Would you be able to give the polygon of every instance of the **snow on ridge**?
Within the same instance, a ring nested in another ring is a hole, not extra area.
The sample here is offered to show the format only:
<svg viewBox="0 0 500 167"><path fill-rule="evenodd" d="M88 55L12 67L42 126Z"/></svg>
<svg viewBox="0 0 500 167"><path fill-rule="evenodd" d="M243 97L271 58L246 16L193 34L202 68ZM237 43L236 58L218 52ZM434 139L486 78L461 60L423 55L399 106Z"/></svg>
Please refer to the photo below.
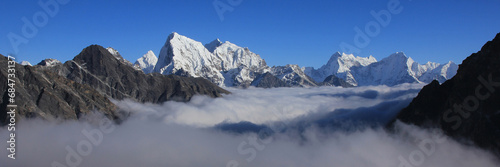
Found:
<svg viewBox="0 0 500 167"><path fill-rule="evenodd" d="M32 66L32 64L30 62L26 61L21 61L20 64L24 66L29 65L27 66Z"/></svg>

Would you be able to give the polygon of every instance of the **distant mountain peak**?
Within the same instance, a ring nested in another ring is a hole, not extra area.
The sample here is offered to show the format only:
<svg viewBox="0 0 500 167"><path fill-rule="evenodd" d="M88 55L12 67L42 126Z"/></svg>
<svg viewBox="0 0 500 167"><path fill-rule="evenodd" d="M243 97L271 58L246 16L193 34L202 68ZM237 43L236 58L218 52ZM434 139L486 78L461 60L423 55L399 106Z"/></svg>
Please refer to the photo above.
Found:
<svg viewBox="0 0 500 167"><path fill-rule="evenodd" d="M396 52L378 62L373 56L365 57L360 57L344 53L336 52L331 57L327 63L317 70L311 67L303 68L306 74L312 77L315 81L319 83L323 81L330 75L335 75L348 83L356 86L367 85L378 85L382 84L387 85L394 85L404 83L414 83L429 82L435 79L439 80L439 82L443 82L455 75L457 65L453 63L443 64L429 62L423 65L419 64L409 57L403 52Z"/></svg>
<svg viewBox="0 0 500 167"><path fill-rule="evenodd" d="M152 50L150 50L140 58L136 60L135 64L134 62L134 67L138 68L144 71L144 73L149 73L153 72L155 66L158 60L158 59Z"/></svg>
<svg viewBox="0 0 500 167"><path fill-rule="evenodd" d="M219 39L218 37L217 39L216 39L211 42L204 45L205 47L206 48L211 52L213 53L215 49L223 44Z"/></svg>
<svg viewBox="0 0 500 167"><path fill-rule="evenodd" d="M54 66L58 64L62 64L59 60L48 58L49 59L45 59L43 60L39 63L36 65L50 67Z"/></svg>
<svg viewBox="0 0 500 167"><path fill-rule="evenodd" d="M172 32L168 37L168 39L170 39L176 36L182 36L180 35L176 32Z"/></svg>
<svg viewBox="0 0 500 167"><path fill-rule="evenodd" d="M386 59L401 59L399 60L403 59L405 60L409 58L404 52L396 52L385 58Z"/></svg>
<svg viewBox="0 0 500 167"><path fill-rule="evenodd" d="M21 61L20 64L24 66L32 66L32 64L30 62L26 61Z"/></svg>
<svg viewBox="0 0 500 167"><path fill-rule="evenodd" d="M167 40L161 50L158 57L158 61L153 71L166 75L171 74L194 77L202 77L211 81L219 85L223 85L224 79L217 66L220 66L220 60L214 59L213 54L204 47L202 43L178 34L174 32L175 33L170 34Z"/></svg>

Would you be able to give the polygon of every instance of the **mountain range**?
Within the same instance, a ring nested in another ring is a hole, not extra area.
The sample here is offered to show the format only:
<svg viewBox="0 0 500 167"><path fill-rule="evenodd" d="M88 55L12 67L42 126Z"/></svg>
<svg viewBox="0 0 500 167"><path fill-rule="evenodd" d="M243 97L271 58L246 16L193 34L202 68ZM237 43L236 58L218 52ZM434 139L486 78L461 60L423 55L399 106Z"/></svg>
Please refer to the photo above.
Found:
<svg viewBox="0 0 500 167"><path fill-rule="evenodd" d="M111 99L121 100L128 99L139 102L160 103L171 100L180 101L188 101L195 95L203 95L211 97L220 97L224 94L230 93L207 80L200 78L185 77L173 75L163 75L156 73L146 74L127 60L123 59L117 51L111 48L106 49L98 45L92 45L87 47L71 60L64 63L54 59L46 59L34 66L15 64L15 83L17 112L19 117L27 118L38 117L48 120L57 119L77 119L83 114L97 111L114 120L119 120L124 117L119 108L109 100ZM8 99L8 91L2 91L0 95L0 111L7 111ZM8 75L7 68L1 68L0 73L0 82L7 83ZM0 123L6 123L7 116L5 112L0 112ZM7 64L7 58L0 54L0 62ZM0 84L0 90L7 90L7 84Z"/></svg>
<svg viewBox="0 0 500 167"><path fill-rule="evenodd" d="M26 62L15 64L16 116L23 118L39 117L49 120L79 119L81 115L96 111L114 120L118 121L126 117L111 100L119 100L128 99L144 103L160 103L171 100L187 102L195 95L202 95L216 98L231 93L221 87L242 87L253 86L265 88L299 86L305 87L320 86L339 86L346 87L370 85L395 85L403 83L430 83L422 89L407 107L401 110L388 127L398 121L423 127L440 128L448 135L460 141L471 141L483 148L491 150L500 157L500 108L498 104L500 97L500 32L493 40L486 43L479 52L473 54L464 60L460 66L450 62L443 64L433 63L419 64L400 51L378 61L372 56L365 58L338 52L332 55L329 61L319 69L290 65L269 67L259 55L229 42L222 42L217 39L205 45L176 33L172 33L162 48L158 59L151 50L133 63L124 59L117 50L96 45L91 45L85 48L71 60L64 63L54 59L46 59L33 66ZM8 122L7 107L9 105L8 84L0 84L0 124L4 125ZM0 82L7 83L9 72L6 68L0 68ZM8 58L0 54L0 63L7 64Z"/></svg>
<svg viewBox="0 0 500 167"><path fill-rule="evenodd" d="M228 42L222 42L218 39L204 45L199 42L174 32L169 35L157 58L151 50L132 63L123 58L119 52L112 47L104 48L98 45L92 45L86 48L72 60L63 63L54 59L45 59L33 67L27 61L16 65L20 83L33 83L26 85L19 85L19 98L24 101L20 108L21 115L28 116L50 117L77 118L80 113L87 113L95 109L104 111L109 117L116 118L120 117L116 107L107 98L120 100L126 98L141 102L161 103L169 100L188 101L192 96L199 94L217 97L229 92L219 87L246 87L251 86L268 88L275 87L292 87L339 86L346 87L370 85L395 85L405 83L422 83L434 81L443 82L456 74L457 65L452 62L441 64L429 62L423 65L417 63L403 53L398 52L378 61L372 56L365 58L338 52L332 55L329 61L318 70L311 67L301 67L293 64L269 67L261 57L247 48ZM1 107L7 106L5 98ZM1 76L5 79L6 74L4 70ZM6 115L0 115L0 120L4 119ZM91 87L83 89L84 85ZM2 92L2 97L7 93Z"/></svg>
<svg viewBox="0 0 500 167"><path fill-rule="evenodd" d="M246 87L250 86L265 87L299 86L304 87L322 86L326 85L347 87L373 85L387 85L391 86L406 83L429 83L433 80L437 80L441 83L455 75L458 65L452 62L442 64L431 62L420 64L401 52L397 52L378 62L373 56L365 58L338 52L333 54L327 63L318 69L311 67L301 67L291 64L283 66L277 66L269 67L261 57L248 49L229 42L222 42L218 39L204 45L199 42L174 32L169 35L161 50L158 58L150 51L136 61L135 65L140 68L146 73L157 72L165 75L172 74L193 77L202 77L222 87ZM258 84L261 80L260 76L266 76L270 74L286 83L266 82L268 84ZM335 77L336 82L326 83ZM273 83L278 85L268 85Z"/></svg>
<svg viewBox="0 0 500 167"><path fill-rule="evenodd" d="M424 64L419 64L402 52L397 52L379 61L372 56L366 57L359 57L349 54L337 52L332 55L326 64L317 69L310 67L300 67L295 64L271 67L266 64L265 60L245 47L241 47L228 41L222 42L218 39L204 45L200 42L174 32L169 35L160 52L158 57L151 50L136 60L133 64L122 57L118 51L110 47L106 48L110 54L114 56L123 63L131 66L135 69L140 69L145 73L159 73L165 75L177 75L187 77L201 77L221 87L246 87L250 86L263 87L293 87L338 86L346 87L376 85L386 85L391 86L406 83L429 83L434 80L442 83L455 75L458 68L457 64L450 62L443 64L428 62ZM271 79L280 79L280 82L267 82ZM24 65L30 65L29 62L23 62ZM266 79L262 80L263 75Z"/></svg>

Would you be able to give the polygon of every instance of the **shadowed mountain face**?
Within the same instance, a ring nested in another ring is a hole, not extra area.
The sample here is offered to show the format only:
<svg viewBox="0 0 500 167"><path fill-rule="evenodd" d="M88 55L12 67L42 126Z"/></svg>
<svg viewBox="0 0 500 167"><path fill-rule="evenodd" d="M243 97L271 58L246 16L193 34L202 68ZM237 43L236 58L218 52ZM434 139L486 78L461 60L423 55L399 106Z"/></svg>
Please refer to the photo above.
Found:
<svg viewBox="0 0 500 167"><path fill-rule="evenodd" d="M448 135L459 138L465 137L467 139L473 141L481 147L498 151L500 148L500 32L493 40L486 43L479 52L473 54L464 60L460 66L456 75L451 79L445 82L441 85L436 81L434 81L422 89L417 97L412 101L410 105L401 111L397 117L402 122L414 124L421 126L437 126L442 128Z"/></svg>
<svg viewBox="0 0 500 167"><path fill-rule="evenodd" d="M266 72L266 73L258 75L254 81L250 84L253 86L265 88L285 87L290 87L290 85L289 85L285 82L268 72Z"/></svg>
<svg viewBox="0 0 500 167"><path fill-rule="evenodd" d="M342 79L334 75L331 75L327 77L323 82L319 83L319 85L330 86L335 86L350 87L354 87L354 86Z"/></svg>
<svg viewBox="0 0 500 167"><path fill-rule="evenodd" d="M64 119L77 119L80 114L88 113L93 110L98 110L110 118L115 118L119 115L115 112L117 107L106 97L88 85L78 83L58 75L50 71L30 66L24 66L17 64L15 66L15 103L17 107L16 117L40 117L46 119L51 119L55 118ZM0 68L0 97L0 124L6 123L7 116L6 115L9 96L7 94L8 87L7 82L8 77L7 68ZM7 65L8 59L0 54L0 64Z"/></svg>
<svg viewBox="0 0 500 167"><path fill-rule="evenodd" d="M119 100L127 98L140 102L162 103L169 100L188 101L195 95L199 94L211 97L220 97L224 94L230 93L207 80L200 78L190 78L171 75L167 76L159 74L147 74L118 59L103 47L97 45L93 45L86 48L72 60L63 63L46 63L32 67L16 64L16 103L18 107L18 117L41 117L45 119L59 118L66 119L77 119L81 113L87 113L96 110L114 119L119 118L117 107L108 99L111 98ZM8 104L7 88L7 68L2 68L0 76L0 98L0 121L4 124L6 117L6 108ZM7 57L1 56L0 63L7 64Z"/></svg>

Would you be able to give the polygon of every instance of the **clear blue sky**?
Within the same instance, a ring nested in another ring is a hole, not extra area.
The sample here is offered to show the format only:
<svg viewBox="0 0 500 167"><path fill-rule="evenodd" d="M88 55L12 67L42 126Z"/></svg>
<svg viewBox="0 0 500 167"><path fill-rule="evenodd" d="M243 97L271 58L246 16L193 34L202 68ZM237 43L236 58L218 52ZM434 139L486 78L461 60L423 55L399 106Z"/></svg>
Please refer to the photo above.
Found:
<svg viewBox="0 0 500 167"><path fill-rule="evenodd" d="M354 27L360 27L363 31L368 23L376 20L369 12L386 10L389 0L351 1L336 0L324 1L307 1L289 0L285 1L263 0L244 0L239 4L229 4L227 0L219 0L224 4L231 6L234 10L225 12L222 22L213 5L213 0L115 1L73 0L68 3L60 6L59 11L54 17L49 16L47 24L39 28L34 37L26 38L28 43L19 45L17 54L18 60L29 60L33 65L45 58L54 58L64 62L73 58L84 48L92 43L117 49L125 58L133 62L149 50L158 54L168 35L174 31L203 43L207 43L217 38L245 47L260 55L271 65L295 64L318 67L325 63L334 52L342 50L339 45L344 42L355 46L354 39L356 35ZM380 27L380 33L370 38L370 43L365 47L360 48L361 52L355 55L364 57L372 55L379 60L397 51L402 51L420 63L431 61L442 63L450 60L459 63L472 53L478 51L485 42L492 39L500 30L500 0L483 0L479 1L459 0L436 1L432 0L400 0L401 12L397 14L392 14L390 23L385 27ZM32 22L34 16L43 16L39 12L43 11L36 1L26 0L5 0L0 2L0 53L6 55L10 53L16 53L7 37L10 32L22 36L23 16ZM41 22L44 17L38 17Z"/></svg>

